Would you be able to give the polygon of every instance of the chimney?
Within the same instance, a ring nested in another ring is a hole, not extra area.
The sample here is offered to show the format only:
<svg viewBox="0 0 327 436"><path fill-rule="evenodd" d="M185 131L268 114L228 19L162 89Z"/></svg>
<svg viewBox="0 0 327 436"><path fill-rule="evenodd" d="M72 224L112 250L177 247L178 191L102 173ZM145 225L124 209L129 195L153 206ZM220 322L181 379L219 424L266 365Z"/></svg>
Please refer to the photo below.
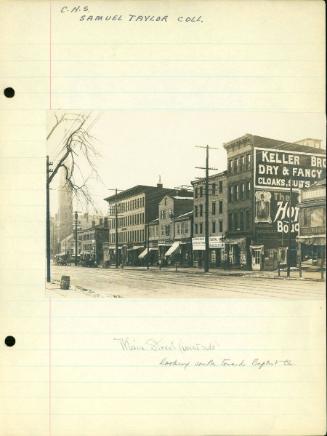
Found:
<svg viewBox="0 0 327 436"><path fill-rule="evenodd" d="M161 177L159 174L159 179L157 184L157 188L160 189L164 188L163 187L162 180L161 182Z"/></svg>

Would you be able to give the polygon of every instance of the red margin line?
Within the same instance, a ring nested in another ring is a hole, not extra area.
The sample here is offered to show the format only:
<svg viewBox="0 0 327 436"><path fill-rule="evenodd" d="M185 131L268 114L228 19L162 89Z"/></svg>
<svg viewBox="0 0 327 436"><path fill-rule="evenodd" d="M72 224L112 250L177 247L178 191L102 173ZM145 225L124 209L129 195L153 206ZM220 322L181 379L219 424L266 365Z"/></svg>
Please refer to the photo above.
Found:
<svg viewBox="0 0 327 436"><path fill-rule="evenodd" d="M52 307L52 300L50 295L49 298L49 327L48 325L49 333L49 352L48 357L49 361L48 368L48 376L49 380L48 385L49 394L48 403L48 415L49 413L48 428L49 436L51 436L51 432L52 428L51 423L52 425L51 419L51 415L52 403L51 399L52 393L51 387L52 389L52 384L51 375L52 377L51 370L51 327L52 321L51 323Z"/></svg>
<svg viewBox="0 0 327 436"><path fill-rule="evenodd" d="M49 322L48 329L49 336L48 367L48 391L49 395L48 400L48 432L49 436L51 436L52 432L52 415L51 417L52 409L52 398L51 400L52 392L52 378L51 380L52 375L51 362L52 358L51 353L51 345L52 347L51 334L52 334L51 329L52 319L51 321L52 311L52 303L51 296L49 296L48 312ZM52 110L52 0L49 0L49 109Z"/></svg>
<svg viewBox="0 0 327 436"><path fill-rule="evenodd" d="M49 109L52 109L52 2L53 1L49 0Z"/></svg>

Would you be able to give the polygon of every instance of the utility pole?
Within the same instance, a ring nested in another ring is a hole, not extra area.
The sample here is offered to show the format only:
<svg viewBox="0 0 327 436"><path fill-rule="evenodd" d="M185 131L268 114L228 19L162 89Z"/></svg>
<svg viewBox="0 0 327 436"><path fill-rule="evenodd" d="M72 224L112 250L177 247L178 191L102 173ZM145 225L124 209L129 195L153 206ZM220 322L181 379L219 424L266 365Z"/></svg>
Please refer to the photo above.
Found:
<svg viewBox="0 0 327 436"><path fill-rule="evenodd" d="M46 278L47 282L51 282L51 278L50 257L51 257L50 252L51 248L50 247L50 182L49 177L52 170L50 167L53 165L49 160L49 156L47 154L46 159L46 259L47 269Z"/></svg>
<svg viewBox="0 0 327 436"><path fill-rule="evenodd" d="M110 188L109 191L114 191L115 193L115 204L114 208L115 226L115 253L116 251L115 260L115 268L118 268L119 266L119 260L118 247L119 249L118 240L118 196L118 192L119 192L123 191L116 188ZM110 214L111 216L111 210L109 210Z"/></svg>
<svg viewBox="0 0 327 436"><path fill-rule="evenodd" d="M75 235L75 266L77 266L78 261L77 257L78 245L78 213L79 212L75 211L75 233L74 231Z"/></svg>
<svg viewBox="0 0 327 436"><path fill-rule="evenodd" d="M215 147L209 147L209 145L205 146L195 146L198 148L202 148L206 150L206 156L205 167L196 167L196 168L205 170L205 244L204 267L204 272L209 272L209 170L217 170L217 168L209 168L209 149L218 149Z"/></svg>
<svg viewBox="0 0 327 436"><path fill-rule="evenodd" d="M115 244L116 258L115 267L118 268L119 266L119 254L118 235L118 203L117 205L118 197L117 199L118 192L116 187L115 192Z"/></svg>
<svg viewBox="0 0 327 436"><path fill-rule="evenodd" d="M291 240L292 224L292 177L290 180L290 191L289 210L289 218L288 237L288 241L287 270L287 277L290 278L291 257L291 248L292 242L291 244L292 238Z"/></svg>

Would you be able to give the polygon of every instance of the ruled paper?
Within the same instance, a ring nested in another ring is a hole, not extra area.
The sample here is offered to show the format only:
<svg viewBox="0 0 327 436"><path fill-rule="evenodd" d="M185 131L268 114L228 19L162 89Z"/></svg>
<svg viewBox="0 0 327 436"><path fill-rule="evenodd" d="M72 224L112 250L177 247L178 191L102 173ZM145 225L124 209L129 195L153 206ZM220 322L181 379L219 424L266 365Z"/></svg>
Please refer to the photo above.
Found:
<svg viewBox="0 0 327 436"><path fill-rule="evenodd" d="M232 113L235 125L240 119L267 125L282 120L292 129L310 122L320 127L324 138L324 24L323 3L318 1L231 2L217 1L171 1L167 2L111 1L80 4L51 1L0 1L0 88L11 86L17 91L14 98L0 97L0 222L1 244L0 281L0 323L2 344L0 348L0 435L24 436L149 435L309 435L325 433L325 301L321 293L315 292L296 298L294 289L287 298L247 298L246 293L236 298L149 299L145 298L126 299L48 296L45 291L45 169L47 114L49 110L92 110L126 114L126 121L135 114L172 113L191 121L190 129L198 130L196 121L217 114L217 130L225 129L227 136L233 133L231 123L220 122ZM131 15L168 17L168 22L127 21ZM123 21L79 21L82 16L124 16ZM15 335L16 345L11 348L4 346L3 337ZM76 6L88 7L88 11L68 12ZM195 17L196 22L185 22L186 17Z"/></svg>

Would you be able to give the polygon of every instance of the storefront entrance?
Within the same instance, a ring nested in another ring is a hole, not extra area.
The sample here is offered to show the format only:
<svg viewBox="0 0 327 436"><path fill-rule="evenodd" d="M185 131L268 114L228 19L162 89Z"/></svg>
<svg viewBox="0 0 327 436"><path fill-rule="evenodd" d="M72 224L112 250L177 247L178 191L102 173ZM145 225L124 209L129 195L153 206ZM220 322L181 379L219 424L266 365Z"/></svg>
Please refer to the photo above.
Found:
<svg viewBox="0 0 327 436"><path fill-rule="evenodd" d="M250 246L251 252L251 266L253 271L261 271L263 268L263 250L264 246L263 245L260 245L256 246Z"/></svg>

